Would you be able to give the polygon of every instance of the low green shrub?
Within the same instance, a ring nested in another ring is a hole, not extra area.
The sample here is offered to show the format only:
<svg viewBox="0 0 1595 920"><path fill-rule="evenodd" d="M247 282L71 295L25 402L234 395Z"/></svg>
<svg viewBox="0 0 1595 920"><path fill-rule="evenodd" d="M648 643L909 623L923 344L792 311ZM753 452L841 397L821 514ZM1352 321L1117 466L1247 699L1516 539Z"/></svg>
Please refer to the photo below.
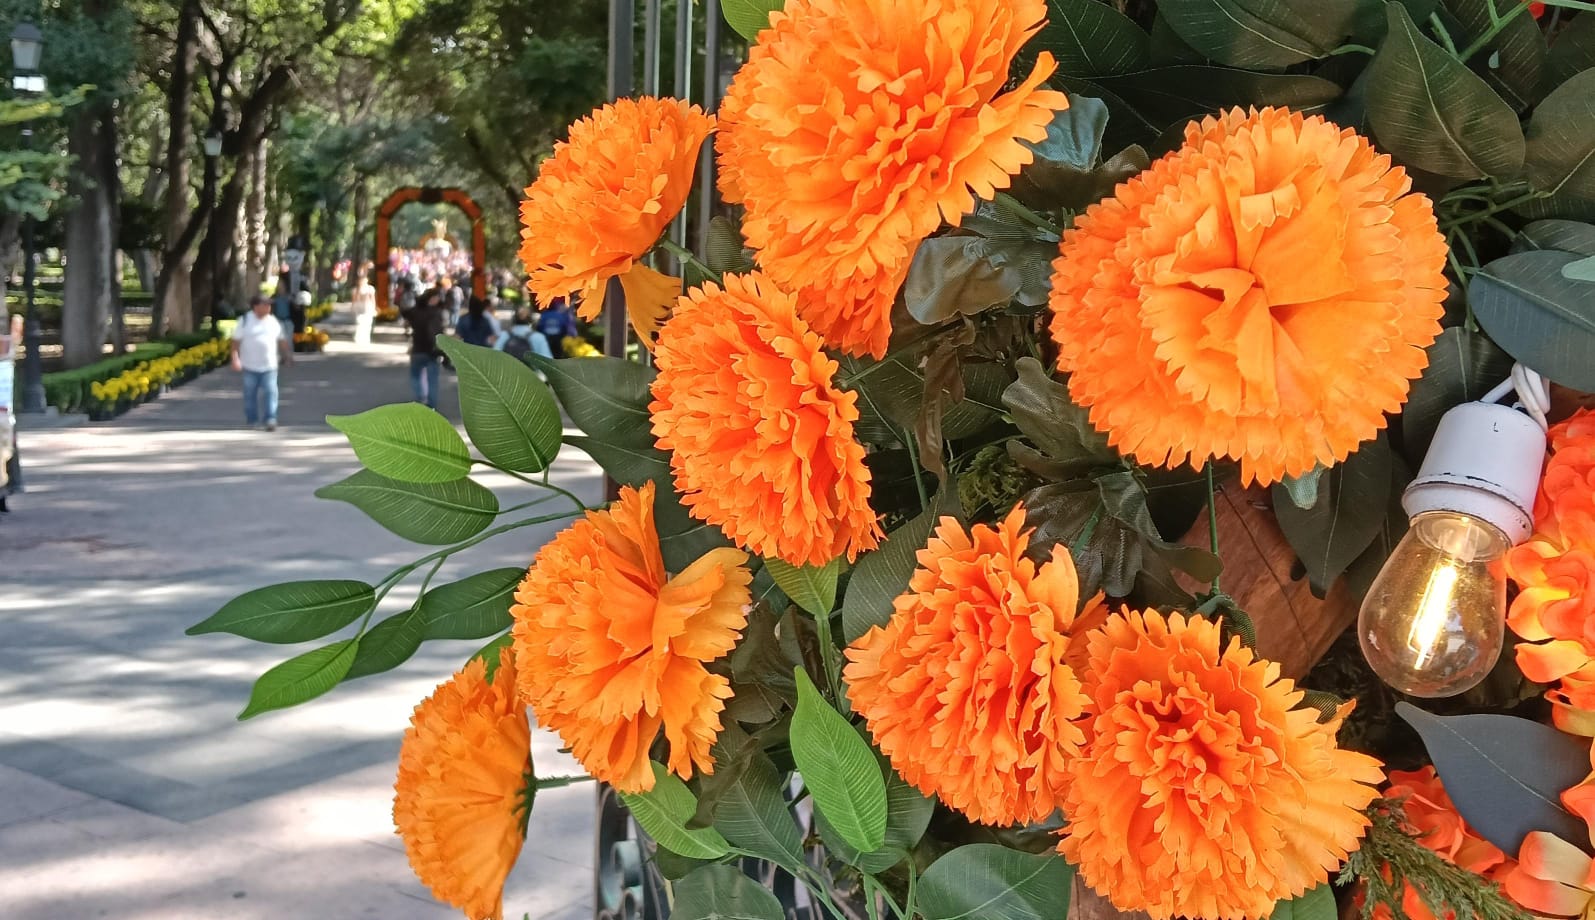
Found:
<svg viewBox="0 0 1595 920"><path fill-rule="evenodd" d="M175 334L163 340L140 344L124 355L109 358L75 369L44 374L42 379L47 403L64 413L83 411L89 400L92 384L113 378L143 362L170 356L181 350L203 343L214 337L208 330L189 333Z"/></svg>

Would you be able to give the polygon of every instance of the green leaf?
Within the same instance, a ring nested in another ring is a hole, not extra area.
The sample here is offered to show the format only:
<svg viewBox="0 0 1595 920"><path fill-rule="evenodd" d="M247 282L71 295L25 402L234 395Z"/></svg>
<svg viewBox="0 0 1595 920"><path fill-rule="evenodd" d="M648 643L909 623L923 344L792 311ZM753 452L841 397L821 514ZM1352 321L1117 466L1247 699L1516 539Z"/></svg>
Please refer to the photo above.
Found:
<svg viewBox="0 0 1595 920"><path fill-rule="evenodd" d="M1353 0L1316 0L1312 4L1284 0L1162 0L1157 9L1172 28L1186 43L1214 61L1240 68L1275 69L1327 56L1350 33L1357 6Z"/></svg>
<svg viewBox="0 0 1595 920"><path fill-rule="evenodd" d="M513 593L526 572L520 568L507 567L477 573L460 580L433 588L422 597L417 608L424 636L428 639L477 639L492 635L509 627L512 621L509 609L513 602Z"/></svg>
<svg viewBox="0 0 1595 920"><path fill-rule="evenodd" d="M1281 481L1281 485L1291 501L1298 509L1309 510L1315 506L1319 497L1319 481L1326 468L1319 464L1307 473L1299 477L1286 477Z"/></svg>
<svg viewBox="0 0 1595 920"><path fill-rule="evenodd" d="M1558 383L1577 390L1595 391L1595 331L1595 284L1567 278L1562 271L1582 257L1568 252L1534 251L1509 255L1487 264L1469 281L1468 297L1480 326L1512 357Z"/></svg>
<svg viewBox="0 0 1595 920"><path fill-rule="evenodd" d="M1595 256L1583 258L1563 266L1561 273L1563 278L1574 281L1587 282L1595 282Z"/></svg>
<svg viewBox="0 0 1595 920"><path fill-rule="evenodd" d="M249 702L237 719L244 720L264 712L295 706L324 694L338 684L349 670L357 654L358 640L347 639L310 651L281 663L264 673L253 686Z"/></svg>
<svg viewBox="0 0 1595 920"><path fill-rule="evenodd" d="M592 437L609 444L649 450L654 444L648 407L651 397L649 388L655 374L654 370L639 363L612 357L554 360L530 355L527 360L544 375L574 425Z"/></svg>
<svg viewBox="0 0 1595 920"><path fill-rule="evenodd" d="M958 516L961 512L957 505L956 490L949 488L938 494L932 506L891 532L876 549L860 557L849 579L842 606L842 629L845 642L851 643L869 631L870 627L885 625L892 615L894 600L906 590L917 561L917 552L924 548L935 525L942 515Z"/></svg>
<svg viewBox="0 0 1595 920"><path fill-rule="evenodd" d="M1511 373L1512 359L1484 334L1470 331L1463 327L1446 328L1427 350L1428 364L1421 377L1412 383L1407 402L1401 416L1404 453L1414 463L1421 461L1444 413L1460 403L1478 400Z"/></svg>
<svg viewBox="0 0 1595 920"><path fill-rule="evenodd" d="M1446 0L1446 9L1455 16L1460 28L1447 21L1454 43L1460 48L1469 47L1486 34L1492 35L1468 62L1516 111L1525 112L1542 98L1546 75L1548 52L1545 36L1533 16L1498 4L1500 0ZM1503 17L1507 20L1497 25L1496 20ZM1421 21L1419 16L1413 15L1414 22Z"/></svg>
<svg viewBox="0 0 1595 920"><path fill-rule="evenodd" d="M1557 82L1567 81L1577 74L1595 67L1595 16L1582 15L1573 17L1560 29L1550 50L1548 59L1551 79Z"/></svg>
<svg viewBox="0 0 1595 920"><path fill-rule="evenodd" d="M499 509L497 498L490 490L467 478L444 482L402 482L365 469L340 481L323 487L314 492L317 498L349 502L392 533L412 542L431 545L453 544L475 535L492 523Z"/></svg>
<svg viewBox="0 0 1595 920"><path fill-rule="evenodd" d="M1311 114L1342 95L1342 88L1330 80L1304 74L1265 74L1208 65L1174 65L1082 82L1081 91L1088 95L1102 95L1089 89L1091 84L1109 92L1113 98L1104 98L1116 119L1123 113L1141 120L1157 132L1188 119L1217 112L1234 106L1263 105L1284 106ZM1072 81L1064 81L1074 92Z"/></svg>
<svg viewBox="0 0 1595 920"><path fill-rule="evenodd" d="M540 472L552 462L560 447L562 423L552 392L523 361L495 349L470 345L452 338L440 337L437 344L452 360L456 370L463 423L472 442L487 460L515 472Z"/></svg>
<svg viewBox="0 0 1595 920"><path fill-rule="evenodd" d="M781 777L767 755L755 750L748 764L734 783L722 791L713 811L714 825L732 845L797 873L803 865L802 840L783 793Z"/></svg>
<svg viewBox="0 0 1595 920"><path fill-rule="evenodd" d="M1524 167L1531 184L1540 191L1584 197L1595 197L1595 68L1575 76L1550 93L1536 108L1528 126Z"/></svg>
<svg viewBox="0 0 1595 920"><path fill-rule="evenodd" d="M669 456L651 445L643 446L616 442L603 438L588 436L569 436L566 440L572 446L584 451L612 478L619 484L639 487L648 480L662 482L662 488L668 490L670 481Z"/></svg>
<svg viewBox="0 0 1595 920"><path fill-rule="evenodd" d="M703 260L710 268L723 273L745 273L755 269L755 264L744 245L740 231L724 215L711 218Z"/></svg>
<svg viewBox="0 0 1595 920"><path fill-rule="evenodd" d="M1109 124L1109 106L1101 99L1071 93L1069 109L1055 113L1048 125L1046 138L1037 143L1025 142L1036 158L1013 180L1012 193L1021 202L1045 209L1067 208L1081 209L1112 193L1116 184L1130 178L1149 164L1143 149L1134 146L1127 148L1104 163L1102 159L1103 143ZM1034 239L1056 252L1056 236L1041 237L1036 228L1025 226L1026 240ZM1118 16L1110 7L1092 0L1081 1ZM965 227L991 237L966 218ZM1050 268L1050 257L1038 251L1041 261Z"/></svg>
<svg viewBox="0 0 1595 920"><path fill-rule="evenodd" d="M1535 221L1526 225L1514 240L1514 252L1540 249L1564 251L1584 256L1595 256L1595 225L1572 220L1553 219Z"/></svg>
<svg viewBox="0 0 1595 920"><path fill-rule="evenodd" d="M995 265L983 256L981 247L987 242L982 237L949 235L925 240L916 250L902 290L905 304L913 318L925 325L937 325L957 315L975 315L994 307L1007 305L1019 291L1020 283L1017 271Z"/></svg>
<svg viewBox="0 0 1595 920"><path fill-rule="evenodd" d="M470 660L480 659L484 662L486 675L489 681L493 680L500 665L502 649L513 644L513 635L506 633L495 638L486 644L474 654Z"/></svg>
<svg viewBox="0 0 1595 920"><path fill-rule="evenodd" d="M785 912L776 896L732 865L709 865L695 870L674 886L670 915L673 920L785 920Z"/></svg>
<svg viewBox="0 0 1595 920"><path fill-rule="evenodd" d="M1017 379L1003 391L1002 401L1019 429L1041 450L1061 465L1059 475L1081 474L1092 467L1119 464L1119 456L1108 444L1106 435L1099 432L1089 422L1087 410L1071 401L1066 385L1052 378L1037 359L1026 357L1016 362Z"/></svg>
<svg viewBox="0 0 1595 920"><path fill-rule="evenodd" d="M1386 6L1389 31L1367 71L1367 113L1378 143L1406 164L1447 177L1464 179L1488 176L1510 178L1519 172L1524 162L1524 138L1516 115L1485 81L1419 31L1402 5L1392 2Z"/></svg>
<svg viewBox="0 0 1595 920"><path fill-rule="evenodd" d="M1297 898L1278 901L1268 920L1336 920L1339 915L1333 889L1326 883L1312 888Z"/></svg>
<svg viewBox="0 0 1595 920"><path fill-rule="evenodd" d="M465 442L451 424L436 411L414 403L384 405L353 416L327 416L328 423L346 435L357 457L367 469L390 478L407 482L448 482L465 477L470 469L470 457Z"/></svg>
<svg viewBox="0 0 1595 920"><path fill-rule="evenodd" d="M1313 594L1323 598L1333 581L1372 543L1382 529L1392 481L1393 454L1382 432L1376 439L1364 443L1344 461L1334 465L1320 481L1319 501L1310 509L1297 508L1280 484L1274 485L1274 509L1280 529L1305 566Z"/></svg>
<svg viewBox="0 0 1595 920"><path fill-rule="evenodd" d="M371 609L376 603L374 588L363 582L348 580L318 580L283 583L251 590L226 603L218 612L185 632L190 635L224 632L261 642L291 644L321 638L342 628Z"/></svg>
<svg viewBox="0 0 1595 920"><path fill-rule="evenodd" d="M655 783L653 789L643 793L620 793L620 797L640 826L662 846L681 856L703 859L718 859L731 853L729 845L715 828L688 829L685 824L694 814L697 808L696 798L682 781L657 762L651 762Z"/></svg>
<svg viewBox="0 0 1595 920"><path fill-rule="evenodd" d="M769 25L770 13L783 9L785 0L722 0L721 9L726 22L741 36L750 42L754 41L758 33Z"/></svg>
<svg viewBox="0 0 1595 920"><path fill-rule="evenodd" d="M1048 22L1032 40L1028 49L1050 51L1057 61L1060 72L1085 77L1131 72L1148 66L1148 36L1135 22L1111 6L1094 0L1048 0Z"/></svg>
<svg viewBox="0 0 1595 920"><path fill-rule="evenodd" d="M819 810L847 843L861 851L875 851L884 844L888 811L884 781L875 755L846 719L825 700L802 667L796 670L797 704L791 723L790 740L794 761Z"/></svg>
<svg viewBox="0 0 1595 920"><path fill-rule="evenodd" d="M765 559L765 565L776 584L791 600L810 613L816 616L828 616L834 608L838 580L841 569L841 557L833 559L824 566L793 566L777 558Z"/></svg>
<svg viewBox="0 0 1595 920"><path fill-rule="evenodd" d="M1068 914L1073 870L1055 850L1036 855L993 844L968 844L944 854L925 871L918 888L918 904L926 920L1057 920Z"/></svg>
<svg viewBox="0 0 1595 920"><path fill-rule="evenodd" d="M924 835L935 810L935 800L922 794L887 765L882 764L887 776L886 787L888 814L885 841L881 848L867 853L858 851L839 836L822 814L818 816L817 824L823 841L836 857L864 872L879 874L892 868L904 860Z"/></svg>
<svg viewBox="0 0 1595 920"><path fill-rule="evenodd" d="M732 545L718 527L692 517L673 489L669 480L661 480L655 494L654 507L655 524L660 538L661 555L668 571L679 572L710 550Z"/></svg>
<svg viewBox="0 0 1595 920"><path fill-rule="evenodd" d="M404 663L418 650L423 640L423 623L418 611L411 609L385 619L359 638L357 653L343 680L349 680L390 670Z"/></svg>

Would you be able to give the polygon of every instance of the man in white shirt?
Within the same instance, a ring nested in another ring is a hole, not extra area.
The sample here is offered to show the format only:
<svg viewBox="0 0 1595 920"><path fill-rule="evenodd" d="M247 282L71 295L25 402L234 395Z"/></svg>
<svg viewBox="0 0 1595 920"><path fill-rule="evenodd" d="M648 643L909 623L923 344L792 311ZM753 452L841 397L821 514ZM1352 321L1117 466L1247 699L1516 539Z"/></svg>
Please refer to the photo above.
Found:
<svg viewBox="0 0 1595 920"><path fill-rule="evenodd" d="M231 340L231 361L233 369L242 372L246 424L252 427L261 422L260 400L264 399L264 426L269 432L277 429L278 391L277 378L279 363L292 364L291 341L282 323L272 314L270 300L258 294L250 299L250 311L239 320Z"/></svg>

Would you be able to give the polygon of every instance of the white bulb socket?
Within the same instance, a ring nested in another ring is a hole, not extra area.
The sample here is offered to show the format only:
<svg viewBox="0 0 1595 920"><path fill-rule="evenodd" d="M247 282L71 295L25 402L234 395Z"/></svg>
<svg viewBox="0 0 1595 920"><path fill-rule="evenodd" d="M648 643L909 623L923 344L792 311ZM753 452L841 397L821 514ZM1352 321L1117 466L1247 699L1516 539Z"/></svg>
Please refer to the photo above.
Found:
<svg viewBox="0 0 1595 920"><path fill-rule="evenodd" d="M1455 511L1484 521L1498 528L1513 545L1523 542L1533 532L1533 506L1545 457L1546 435L1539 425L1524 413L1496 403L1470 402L1453 407L1442 417L1416 478L1405 490L1401 504L1410 517L1429 511Z"/></svg>

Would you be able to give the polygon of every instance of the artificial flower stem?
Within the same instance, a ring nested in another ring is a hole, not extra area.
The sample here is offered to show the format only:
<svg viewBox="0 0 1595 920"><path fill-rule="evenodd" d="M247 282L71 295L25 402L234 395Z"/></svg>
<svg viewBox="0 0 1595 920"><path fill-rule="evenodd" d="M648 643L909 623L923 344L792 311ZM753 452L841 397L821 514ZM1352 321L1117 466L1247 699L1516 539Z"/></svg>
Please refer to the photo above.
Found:
<svg viewBox="0 0 1595 920"><path fill-rule="evenodd" d="M573 493L548 481L546 477L541 480L528 477L523 474L506 468L484 459L478 459L473 462L496 470L522 482L560 494L568 498L578 510L579 514L591 509L580 498Z"/></svg>
<svg viewBox="0 0 1595 920"><path fill-rule="evenodd" d="M922 512L929 509L929 497L920 474L922 473L916 437L914 432L904 430L904 442L910 458L913 474Z"/></svg>
<svg viewBox="0 0 1595 920"><path fill-rule="evenodd" d="M655 247L668 253L674 257L683 265L691 265L718 283L723 280L721 272L714 270L700 260L694 253L671 240L667 237L662 237Z"/></svg>
<svg viewBox="0 0 1595 920"><path fill-rule="evenodd" d="M533 500L506 508L499 510L496 515L502 515L511 513L540 505L559 497L557 494L549 494Z"/></svg>
<svg viewBox="0 0 1595 920"><path fill-rule="evenodd" d="M393 571L379 584L376 601L378 605L389 591L413 571L430 562L438 561L491 538L518 529L573 517L582 512L562 512L517 521L484 531L464 541L437 551Z"/></svg>
<svg viewBox="0 0 1595 920"><path fill-rule="evenodd" d="M1492 24L1459 55L1460 60L1465 63L1476 54L1488 46L1503 29L1513 21L1516 16L1529 10L1529 3L1519 3L1509 4L1510 8L1504 15L1497 15L1492 2L1485 5L1492 18Z"/></svg>
<svg viewBox="0 0 1595 920"><path fill-rule="evenodd" d="M1443 22L1436 13L1430 13L1429 22L1436 37L1448 52L1454 57L1458 57L1458 51L1449 33L1446 29Z"/></svg>
<svg viewBox="0 0 1595 920"><path fill-rule="evenodd" d="M1587 2L1583 2L1583 0L1546 0L1545 6L1563 9L1569 9L1578 11L1595 12L1595 3Z"/></svg>
<svg viewBox="0 0 1595 920"><path fill-rule="evenodd" d="M1217 521L1216 494L1212 462L1210 460L1205 466L1205 475L1207 496L1210 551L1216 558L1219 554L1219 541ZM1210 587L1210 592L1216 596L1220 591L1219 575L1215 574Z"/></svg>
<svg viewBox="0 0 1595 920"><path fill-rule="evenodd" d="M821 647L821 655L827 683L833 701L839 703L842 699L839 666L837 659L837 650L832 632L829 613L814 616Z"/></svg>

